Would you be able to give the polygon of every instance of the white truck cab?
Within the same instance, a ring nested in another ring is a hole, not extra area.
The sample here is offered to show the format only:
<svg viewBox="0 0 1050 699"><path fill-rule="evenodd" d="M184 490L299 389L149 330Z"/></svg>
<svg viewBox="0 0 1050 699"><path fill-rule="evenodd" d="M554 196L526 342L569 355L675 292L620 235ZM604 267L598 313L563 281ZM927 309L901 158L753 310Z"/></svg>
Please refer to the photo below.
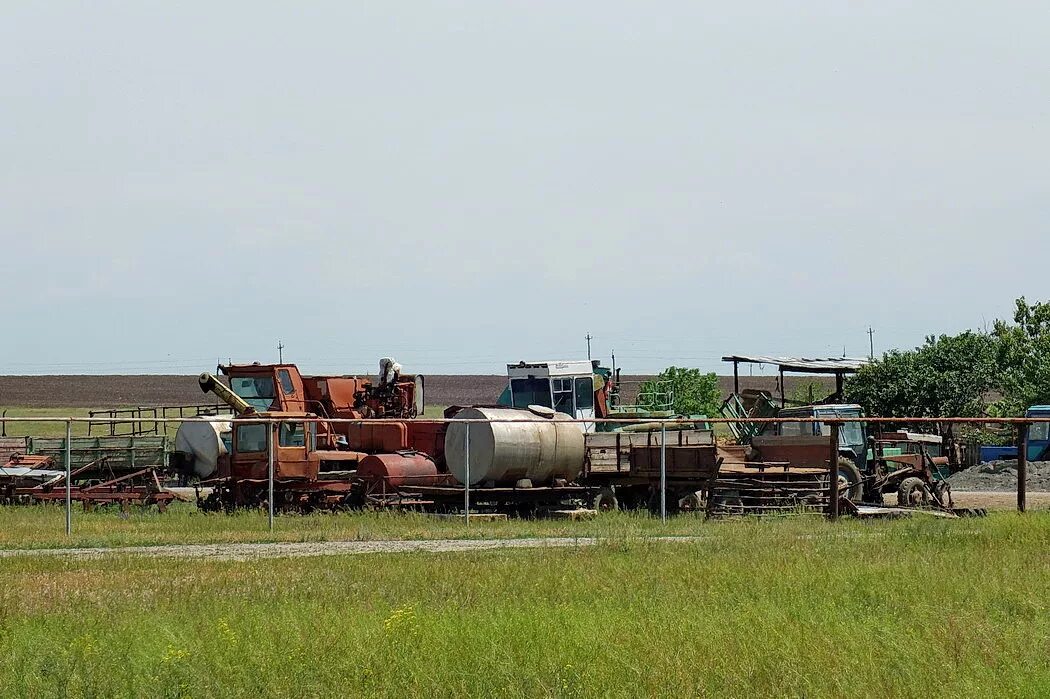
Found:
<svg viewBox="0 0 1050 699"><path fill-rule="evenodd" d="M499 403L521 408L533 405L545 406L578 419L595 418L595 405L594 363L587 360L568 360L564 361L525 361L507 365L508 386ZM579 423L586 433L594 430L594 422Z"/></svg>

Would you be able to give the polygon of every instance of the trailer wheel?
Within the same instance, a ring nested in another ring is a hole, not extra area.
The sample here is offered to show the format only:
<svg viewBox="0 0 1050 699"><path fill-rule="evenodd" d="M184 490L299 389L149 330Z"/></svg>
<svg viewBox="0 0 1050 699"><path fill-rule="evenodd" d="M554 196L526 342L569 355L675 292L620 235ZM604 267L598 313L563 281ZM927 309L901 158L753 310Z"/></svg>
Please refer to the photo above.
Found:
<svg viewBox="0 0 1050 699"><path fill-rule="evenodd" d="M614 511L619 509L619 503L613 487L606 486L601 488L595 496L593 500L593 508L599 512Z"/></svg>
<svg viewBox="0 0 1050 699"><path fill-rule="evenodd" d="M844 497L853 502L861 502L863 494L863 480L860 472L855 463L849 459L840 457L838 461L837 472L838 476L839 492L844 493Z"/></svg>
<svg viewBox="0 0 1050 699"><path fill-rule="evenodd" d="M917 477L908 477L903 480L898 489L897 499L898 505L902 507L917 506L925 506L929 504L930 500L930 495L922 479Z"/></svg>

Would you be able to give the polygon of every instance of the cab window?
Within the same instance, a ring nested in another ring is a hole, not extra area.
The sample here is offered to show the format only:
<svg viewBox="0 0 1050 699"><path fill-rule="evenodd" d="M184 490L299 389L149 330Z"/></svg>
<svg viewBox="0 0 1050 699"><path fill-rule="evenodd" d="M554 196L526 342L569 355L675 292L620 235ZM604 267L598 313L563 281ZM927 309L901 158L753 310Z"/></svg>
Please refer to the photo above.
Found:
<svg viewBox="0 0 1050 699"><path fill-rule="evenodd" d="M237 451L242 453L267 451L267 424L258 424L253 424L241 425L237 427L236 436Z"/></svg>
<svg viewBox="0 0 1050 699"><path fill-rule="evenodd" d="M556 411L570 415L574 415L573 402L573 382L572 378L555 378L551 380L553 392L554 403L553 407Z"/></svg>
<svg viewBox="0 0 1050 699"><path fill-rule="evenodd" d="M303 447L306 443L306 438L304 430L303 423L298 423L286 422L280 424L278 442L281 447Z"/></svg>
<svg viewBox="0 0 1050 699"><path fill-rule="evenodd" d="M779 434L786 436L812 436L814 433L814 427L812 422L787 422L779 424Z"/></svg>
<svg viewBox="0 0 1050 699"><path fill-rule="evenodd" d="M231 377L230 382L230 387L233 392L242 398L258 411L264 411L269 410L276 395L273 377L258 376L260 377Z"/></svg>
<svg viewBox="0 0 1050 699"><path fill-rule="evenodd" d="M551 407L550 383L547 379L531 378L517 378L511 380L511 387L513 395L513 406L519 408L526 408L531 405L537 405Z"/></svg>
<svg viewBox="0 0 1050 699"><path fill-rule="evenodd" d="M284 394L286 395L290 395L294 393L294 386L291 378L290 373L287 369L280 369L278 373L281 386Z"/></svg>
<svg viewBox="0 0 1050 699"><path fill-rule="evenodd" d="M593 378L589 376L587 377L578 377L575 379L576 393L576 404L577 410L588 410L593 408L594 402L594 387Z"/></svg>

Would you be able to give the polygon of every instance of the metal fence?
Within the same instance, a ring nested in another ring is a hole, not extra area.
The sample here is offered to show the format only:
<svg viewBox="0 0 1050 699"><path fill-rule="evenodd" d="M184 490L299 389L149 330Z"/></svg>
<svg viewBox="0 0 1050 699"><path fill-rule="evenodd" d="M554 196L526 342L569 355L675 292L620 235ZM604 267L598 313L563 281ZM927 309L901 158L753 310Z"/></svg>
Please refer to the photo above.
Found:
<svg viewBox="0 0 1050 699"><path fill-rule="evenodd" d="M101 418L88 423L88 436L97 432L111 436L131 436L168 435L168 423L177 423L186 418L217 415L233 415L232 409L224 403L132 407L88 411L91 418Z"/></svg>
<svg viewBox="0 0 1050 699"><path fill-rule="evenodd" d="M862 423L873 425L917 425L927 427L948 424L983 424L989 421L982 418L890 418L823 416L817 417L765 418L706 418L703 423L732 425L741 422L774 424L781 423L823 424L831 428L827 440L828 458L826 516L833 521L840 516L840 487L836 477L840 448L839 431L849 423ZM667 520L668 468L668 429L685 424L696 424L696 419L587 418L558 420L559 423L609 424L621 426L659 423L659 467L658 471L659 513L662 522ZM92 424L112 422L109 417L69 418L39 417L0 417L0 423L61 423L65 425L65 437L63 441L65 530L67 535L72 534L72 477L75 473L73 450L73 424L79 422ZM481 423L551 423L549 418L537 417L522 419L490 418L450 419L418 419L420 423L465 424L464 447L466 477L463 486L463 521L469 525L471 513L472 491L477 492L470 484L470 463L471 425ZM1000 418L995 421L1016 430L1018 453L1016 507L1019 512L1026 511L1027 450L1030 425L1050 422L1050 418L1029 417L1025 418ZM272 532L275 525L274 496L274 426L289 422L289 417L237 417L237 424L270 424L266 445L268 467L267 478L267 494L268 526ZM336 419L295 417L294 422L301 423L349 424L390 424L391 420L375 419ZM158 423L179 422L189 416L171 417L158 417L149 419Z"/></svg>

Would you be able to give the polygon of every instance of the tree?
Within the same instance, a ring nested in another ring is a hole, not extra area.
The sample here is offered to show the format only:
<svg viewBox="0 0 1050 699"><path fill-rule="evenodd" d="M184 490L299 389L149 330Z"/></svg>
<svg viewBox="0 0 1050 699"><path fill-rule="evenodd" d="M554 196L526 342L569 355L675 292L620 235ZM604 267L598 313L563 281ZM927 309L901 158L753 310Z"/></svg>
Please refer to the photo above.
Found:
<svg viewBox="0 0 1050 699"><path fill-rule="evenodd" d="M721 402L721 392L716 373L703 373L698 369L671 366L663 371L656 379L644 382L639 390L639 403L645 407L652 409L660 407L669 388L671 395L672 409L676 414L687 415L705 415L711 417L717 415Z"/></svg>
<svg viewBox="0 0 1050 699"><path fill-rule="evenodd" d="M1003 396L997 407L999 414L1007 416L1020 416L1030 405L1050 403L1050 303L1028 304L1024 296L1016 300L1014 319L1015 326L1000 320L995 322L993 334L998 343L998 361L1001 372L1000 384Z"/></svg>
<svg viewBox="0 0 1050 699"><path fill-rule="evenodd" d="M860 403L870 415L886 417L903 417L980 416L984 414L986 393L999 385L1000 377L997 341L989 334L968 331L953 336L927 337L925 343L913 350L887 352L882 359L862 368L856 375L847 381L844 390L847 401Z"/></svg>

